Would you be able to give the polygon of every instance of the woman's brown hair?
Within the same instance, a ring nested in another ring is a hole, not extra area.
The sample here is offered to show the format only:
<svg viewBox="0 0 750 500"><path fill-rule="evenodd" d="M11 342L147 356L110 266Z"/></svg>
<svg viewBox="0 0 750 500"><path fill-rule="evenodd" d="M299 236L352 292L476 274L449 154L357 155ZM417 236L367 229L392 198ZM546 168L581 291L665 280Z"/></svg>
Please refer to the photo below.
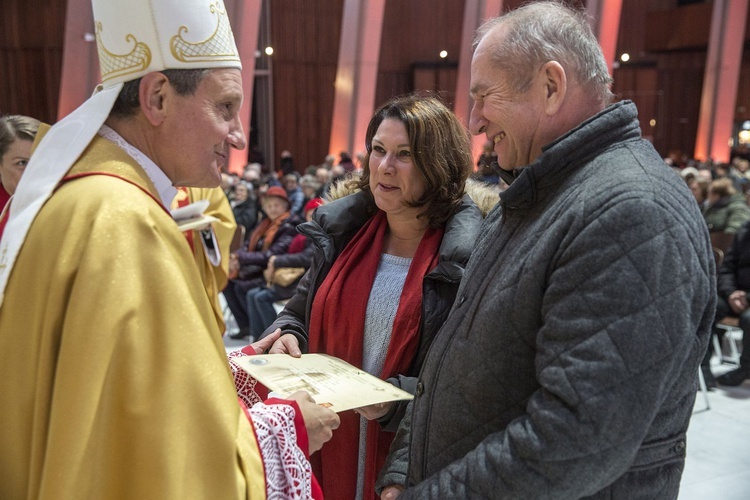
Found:
<svg viewBox="0 0 750 500"><path fill-rule="evenodd" d="M405 203L411 207L427 207L419 217L427 217L430 227L440 227L451 217L460 204L464 192L465 184L473 165L469 135L467 130L453 113L438 98L428 95L412 94L407 96L394 98L379 108L371 119L366 132L366 153L363 163L363 173L361 177L351 181L353 185L369 193L369 161L372 150L372 140L384 119L395 119L404 124L408 134L413 161L425 185L425 191L420 199Z"/></svg>

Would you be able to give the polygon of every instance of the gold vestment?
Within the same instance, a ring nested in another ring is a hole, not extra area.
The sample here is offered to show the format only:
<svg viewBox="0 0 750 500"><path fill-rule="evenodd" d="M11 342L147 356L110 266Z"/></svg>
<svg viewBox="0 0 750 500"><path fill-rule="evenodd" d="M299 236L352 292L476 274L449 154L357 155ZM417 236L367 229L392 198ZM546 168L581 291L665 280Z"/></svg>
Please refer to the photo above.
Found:
<svg viewBox="0 0 750 500"><path fill-rule="evenodd" d="M265 497L264 469L252 426L239 406L221 337L189 246L166 210L157 202L158 194L142 168L121 149L97 135L67 176L96 172L110 174L83 176L62 184L43 207L31 227L11 275L0 314L0 499L220 499Z"/></svg>

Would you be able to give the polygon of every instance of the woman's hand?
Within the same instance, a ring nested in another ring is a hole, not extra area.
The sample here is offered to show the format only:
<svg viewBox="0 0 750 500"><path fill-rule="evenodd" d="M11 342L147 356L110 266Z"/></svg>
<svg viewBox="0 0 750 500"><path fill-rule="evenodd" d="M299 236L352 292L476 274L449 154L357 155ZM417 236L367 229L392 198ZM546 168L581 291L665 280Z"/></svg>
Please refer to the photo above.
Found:
<svg viewBox="0 0 750 500"><path fill-rule="evenodd" d="M266 337L255 342L249 345L254 349L256 354L261 354L265 353L268 349L272 347L275 342L279 339L281 331L278 329L271 334Z"/></svg>
<svg viewBox="0 0 750 500"><path fill-rule="evenodd" d="M298 339L293 334L285 334L276 340L270 350L268 354L288 354L294 357L298 358L301 356L301 352ZM281 329L276 329L271 335L281 334Z"/></svg>
<svg viewBox="0 0 750 500"><path fill-rule="evenodd" d="M362 416L368 420L374 420L382 417L388 413L391 409L394 403L392 400L391 402L379 403L358 408L357 407L354 411Z"/></svg>

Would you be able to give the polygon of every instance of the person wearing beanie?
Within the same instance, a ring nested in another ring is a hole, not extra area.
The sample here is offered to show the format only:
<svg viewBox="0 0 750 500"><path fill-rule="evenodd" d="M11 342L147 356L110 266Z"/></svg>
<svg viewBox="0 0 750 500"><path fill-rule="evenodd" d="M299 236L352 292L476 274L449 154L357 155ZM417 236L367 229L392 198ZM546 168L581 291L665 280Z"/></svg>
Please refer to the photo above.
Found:
<svg viewBox="0 0 750 500"><path fill-rule="evenodd" d="M93 96L53 127L40 127L31 161L17 187L0 247L0 382L0 498L187 498L256 499L274 495L292 499L318 496L307 457L330 438L339 418L303 392L248 408L239 403L220 332L190 248L168 210L178 186L208 188L218 187L231 148L244 149L247 141L238 115L243 98L241 63L222 0L92 0L102 80ZM271 342L254 345L255 352L266 349Z"/></svg>
<svg viewBox="0 0 750 500"><path fill-rule="evenodd" d="M300 218L290 211L290 205L286 190L279 186L270 186L261 199L261 207L263 218L250 235L246 247L235 252L230 257L230 279L223 293L230 309L240 329L237 333L229 335L234 340L249 338L251 334L251 326L247 306L246 296L249 290L262 286L266 282L263 274L269 260L274 256L288 252L293 239L297 235L296 226L301 222Z"/></svg>

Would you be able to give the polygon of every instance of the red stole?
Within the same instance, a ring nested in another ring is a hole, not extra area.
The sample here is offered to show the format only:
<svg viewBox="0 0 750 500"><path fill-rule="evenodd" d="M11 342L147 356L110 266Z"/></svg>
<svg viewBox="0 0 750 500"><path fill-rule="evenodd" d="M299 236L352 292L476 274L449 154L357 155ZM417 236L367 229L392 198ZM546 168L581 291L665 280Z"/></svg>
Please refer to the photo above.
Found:
<svg viewBox="0 0 750 500"><path fill-rule="evenodd" d="M317 292L312 307L309 331L309 352L325 352L357 366L362 366L363 336L366 307L384 245L387 223L385 213L380 211L361 228L336 260ZM379 377L383 379L406 373L411 365L418 347L420 331L423 277L438 265L440 245L444 229L427 229L419 245L406 278L397 311L383 369ZM340 414L341 425L333 434L333 439L311 458L313 470L320 481L326 498L350 500L355 497L356 490L360 417L351 410ZM364 499L375 499L374 484L378 473L384 464L394 433L383 433L375 420L368 424L364 492Z"/></svg>

